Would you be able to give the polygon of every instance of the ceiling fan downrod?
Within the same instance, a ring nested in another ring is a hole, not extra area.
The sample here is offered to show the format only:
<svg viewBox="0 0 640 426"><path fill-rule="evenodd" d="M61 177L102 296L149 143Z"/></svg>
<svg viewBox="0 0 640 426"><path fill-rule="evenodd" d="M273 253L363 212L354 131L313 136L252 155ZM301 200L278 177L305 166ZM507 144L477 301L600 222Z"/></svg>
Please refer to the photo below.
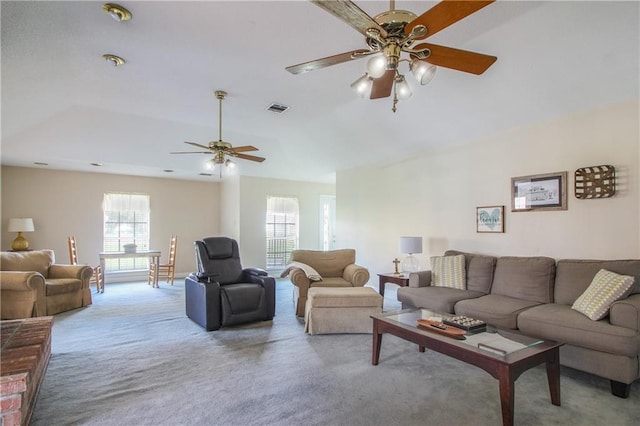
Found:
<svg viewBox="0 0 640 426"><path fill-rule="evenodd" d="M226 98L227 94L226 92L222 91L215 91L216 96L219 101L219 142L222 142L222 101Z"/></svg>

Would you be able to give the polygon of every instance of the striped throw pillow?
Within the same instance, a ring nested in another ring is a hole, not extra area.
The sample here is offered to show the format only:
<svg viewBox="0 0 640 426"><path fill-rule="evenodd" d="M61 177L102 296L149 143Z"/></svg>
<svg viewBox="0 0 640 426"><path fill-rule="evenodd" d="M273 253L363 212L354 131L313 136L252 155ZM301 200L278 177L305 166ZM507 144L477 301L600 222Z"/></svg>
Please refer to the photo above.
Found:
<svg viewBox="0 0 640 426"><path fill-rule="evenodd" d="M466 278L465 257L462 255L431 257L431 269L432 273L431 286L447 287L464 290L466 289Z"/></svg>
<svg viewBox="0 0 640 426"><path fill-rule="evenodd" d="M592 320L599 320L607 316L612 303L627 296L630 292L634 282L634 277L614 273L605 269L601 269L594 277L590 285L580 297L576 300L572 306L573 309L585 315Z"/></svg>

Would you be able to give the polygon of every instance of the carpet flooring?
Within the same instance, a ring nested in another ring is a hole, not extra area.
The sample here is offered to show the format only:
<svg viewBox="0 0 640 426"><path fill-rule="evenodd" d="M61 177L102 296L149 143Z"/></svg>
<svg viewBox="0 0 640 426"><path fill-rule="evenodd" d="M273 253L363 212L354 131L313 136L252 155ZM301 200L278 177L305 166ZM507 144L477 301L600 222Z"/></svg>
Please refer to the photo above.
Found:
<svg viewBox="0 0 640 426"><path fill-rule="evenodd" d="M32 425L326 425L501 425L501 413L497 381L480 369L430 351L419 353L416 346L393 336L384 335L379 366L371 366L371 335L306 335L302 320L294 316L291 284L286 280L277 280L277 316L272 320L207 332L186 317L184 305L184 282L179 279L173 287L161 282L159 290L150 287L145 283L107 284L105 294L93 294L94 305L55 316L52 339L52 355L32 418ZM640 425L640 385L634 383L628 400L610 395L609 381L565 367L561 372L561 407L550 404L545 369L538 367L524 373L516 382L515 421L516 425ZM385 296L385 310L398 309L394 286L389 285Z"/></svg>

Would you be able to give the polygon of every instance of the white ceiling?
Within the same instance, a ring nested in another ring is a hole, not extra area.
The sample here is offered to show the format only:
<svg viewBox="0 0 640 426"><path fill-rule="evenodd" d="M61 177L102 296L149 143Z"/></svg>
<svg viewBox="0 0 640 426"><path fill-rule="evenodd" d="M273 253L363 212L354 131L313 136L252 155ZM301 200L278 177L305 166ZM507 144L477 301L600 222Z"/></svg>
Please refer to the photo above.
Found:
<svg viewBox="0 0 640 426"><path fill-rule="evenodd" d="M218 103L213 92L220 89L229 92L223 106L223 139L236 145L253 145L261 149L254 154L268 158L260 164L237 159L239 173L252 176L333 183L336 171L363 165L399 161L438 145L458 143L499 131L639 96L639 2L495 2L430 38L428 42L498 56L497 62L481 77L441 68L428 86L413 85L414 97L399 103L398 113L391 113L392 99L362 100L348 86L365 71L366 60L357 60L297 76L284 71L286 66L365 47L363 35L307 1L145 2L126 0L119 2L133 13L133 20L119 24L102 11L102 2L2 2L2 165L34 167L34 162L47 162L48 168L215 181L215 177L200 177L207 155L170 155L172 151L192 150L183 141L206 144L218 138ZM396 1L396 8L420 14L434 5L433 1ZM388 2L356 1L371 17L390 8ZM124 67L112 68L100 57L107 52L127 59ZM281 116L265 110L272 101L292 107ZM89 165L95 161L104 164L99 168Z"/></svg>

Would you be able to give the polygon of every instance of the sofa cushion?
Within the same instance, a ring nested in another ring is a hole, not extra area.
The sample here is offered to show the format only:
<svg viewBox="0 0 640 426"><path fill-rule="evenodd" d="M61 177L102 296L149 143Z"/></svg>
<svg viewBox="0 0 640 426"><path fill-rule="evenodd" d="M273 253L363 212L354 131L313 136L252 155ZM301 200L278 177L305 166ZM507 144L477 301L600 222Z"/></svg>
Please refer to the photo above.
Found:
<svg viewBox="0 0 640 426"><path fill-rule="evenodd" d="M535 337L552 340L607 353L633 357L638 357L638 339L636 331L629 328L611 325L607 319L593 321L566 305L556 304L544 304L526 310L518 316L518 327L522 333Z"/></svg>
<svg viewBox="0 0 640 426"><path fill-rule="evenodd" d="M82 287L82 281L78 279L72 278L57 278L55 279L46 279L45 292L46 290L46 296L50 296L72 292L80 291Z"/></svg>
<svg viewBox="0 0 640 426"><path fill-rule="evenodd" d="M491 294L501 295L534 302L545 303L549 303L553 302L553 289L555 273L555 260L548 257L511 257L505 256L497 259L496 267L494 275L494 280L491 289Z"/></svg>
<svg viewBox="0 0 640 426"><path fill-rule="evenodd" d="M466 276L465 259L464 255L457 255L455 256L437 256L431 257L431 273L432 280L431 285L437 287L447 287L462 290L466 290Z"/></svg>
<svg viewBox="0 0 640 426"><path fill-rule="evenodd" d="M452 250L445 251L445 256L453 256L462 254L465 258L466 280L466 287L468 290L477 291L487 294L489 293L493 279L497 258L493 256L489 256Z"/></svg>
<svg viewBox="0 0 640 426"><path fill-rule="evenodd" d="M343 278L339 277L327 277L320 281L310 281L310 287L353 287L352 283Z"/></svg>
<svg viewBox="0 0 640 426"><path fill-rule="evenodd" d="M492 293L478 298L463 300L456 303L454 307L455 314L460 315L464 315L473 318L482 320L491 325L512 329L517 329L517 317L522 311L540 304L537 302L495 294Z"/></svg>
<svg viewBox="0 0 640 426"><path fill-rule="evenodd" d="M55 262L54 252L51 250L32 250L34 251L11 252L2 252L0 255L0 266L3 271L31 271L38 272L46 278L48 275L49 269Z"/></svg>
<svg viewBox="0 0 640 426"><path fill-rule="evenodd" d="M584 260L564 259L558 261L554 289L554 302L559 304L572 305L576 300L587 288L599 270L604 269L620 274L634 276L636 281L630 294L640 293L640 259L626 260Z"/></svg>
<svg viewBox="0 0 640 426"><path fill-rule="evenodd" d="M397 299L405 306L409 306L428 309L435 312L442 313L454 313L454 305L461 300L470 299L480 297L485 295L485 293L471 290L462 290L445 287L432 287L413 288L411 287L400 287L397 291Z"/></svg>
<svg viewBox="0 0 640 426"><path fill-rule="evenodd" d="M593 279L590 285L571 307L573 309L585 315L592 320L596 321L601 319L608 315L611 304L616 301L628 296L634 281L634 277L630 276L617 274L602 268Z"/></svg>

